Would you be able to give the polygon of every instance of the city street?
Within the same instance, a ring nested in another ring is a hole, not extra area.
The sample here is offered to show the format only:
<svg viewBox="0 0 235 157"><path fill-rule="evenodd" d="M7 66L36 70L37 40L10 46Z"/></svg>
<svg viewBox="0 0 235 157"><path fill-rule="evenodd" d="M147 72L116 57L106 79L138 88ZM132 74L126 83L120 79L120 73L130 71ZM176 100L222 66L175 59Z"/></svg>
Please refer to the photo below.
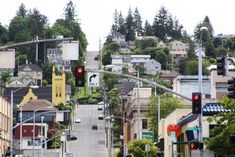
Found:
<svg viewBox="0 0 235 157"><path fill-rule="evenodd" d="M74 130L72 130L72 134L73 132L77 136L77 140L67 142L67 152L72 152L74 157L103 157L107 156L107 151L105 147L105 139L104 124L104 120L98 120L98 115L102 113L102 111L97 111L98 105L79 105L77 112L77 115L75 119L79 119L82 121L79 123L75 123ZM98 130L92 130L92 125L95 125L94 124L98 126Z"/></svg>
<svg viewBox="0 0 235 157"><path fill-rule="evenodd" d="M89 69L98 69L98 60L95 60L95 56L96 58L97 56L99 52L100 51L87 51L86 58L86 68Z"/></svg>

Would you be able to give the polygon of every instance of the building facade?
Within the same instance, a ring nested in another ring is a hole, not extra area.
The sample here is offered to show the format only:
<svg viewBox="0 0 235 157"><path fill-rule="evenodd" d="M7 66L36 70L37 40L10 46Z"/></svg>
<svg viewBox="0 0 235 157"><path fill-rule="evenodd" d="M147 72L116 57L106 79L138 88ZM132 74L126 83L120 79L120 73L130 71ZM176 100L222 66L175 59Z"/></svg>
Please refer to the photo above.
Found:
<svg viewBox="0 0 235 157"><path fill-rule="evenodd" d="M154 75L158 74L161 70L161 64L155 60L153 59L150 60L145 63L144 64L144 73L150 75Z"/></svg>
<svg viewBox="0 0 235 157"><path fill-rule="evenodd" d="M11 107L10 102L1 95L0 96L0 131L1 135L0 142L0 154L3 155L4 155L6 151L10 145L10 140L11 126L10 128L11 120Z"/></svg>

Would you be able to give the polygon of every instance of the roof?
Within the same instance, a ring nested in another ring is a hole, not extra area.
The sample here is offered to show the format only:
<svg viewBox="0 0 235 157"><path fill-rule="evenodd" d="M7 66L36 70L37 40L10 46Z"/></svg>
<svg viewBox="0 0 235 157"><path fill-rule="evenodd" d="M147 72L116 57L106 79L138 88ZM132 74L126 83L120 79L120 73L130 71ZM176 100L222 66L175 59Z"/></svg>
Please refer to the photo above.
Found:
<svg viewBox="0 0 235 157"><path fill-rule="evenodd" d="M37 95L38 99L44 99L50 101L52 101L52 87L50 86L44 86L36 88L26 87L15 88L13 87L7 88L5 89L3 95L4 93L4 97L5 95L9 101L11 98L11 90L15 91L13 95L13 103L15 104L19 104L22 100L24 96L28 93L29 89L30 88L31 88L33 93L36 95Z"/></svg>
<svg viewBox="0 0 235 157"><path fill-rule="evenodd" d="M42 99L38 99L36 100L31 100L27 103L22 105L22 111L36 111L34 110L43 111L53 111L58 109L54 107L53 108L53 104L47 100Z"/></svg>
<svg viewBox="0 0 235 157"><path fill-rule="evenodd" d="M148 55L131 55L131 58L150 58L152 56Z"/></svg>
<svg viewBox="0 0 235 157"><path fill-rule="evenodd" d="M208 103L204 105L203 108L203 116L213 116L221 112L230 112L230 110L228 109L224 109L223 106L218 103ZM178 124L182 126L183 125L188 123L196 119L197 118L197 114L190 113L188 114L187 115L182 117L178 122Z"/></svg>
<svg viewBox="0 0 235 157"><path fill-rule="evenodd" d="M168 73L163 73L161 76L161 78L176 77L180 74L179 73L175 71L172 71Z"/></svg>
<svg viewBox="0 0 235 157"><path fill-rule="evenodd" d="M36 64L25 64L20 66L19 67L19 71L24 71L24 70L27 66L34 71L38 71L42 72L42 69Z"/></svg>
<svg viewBox="0 0 235 157"><path fill-rule="evenodd" d="M132 89L133 91L134 85L135 87L135 82L125 81L125 82L120 83L122 84L116 84L115 87L119 89L120 93L118 94L123 95L127 95Z"/></svg>

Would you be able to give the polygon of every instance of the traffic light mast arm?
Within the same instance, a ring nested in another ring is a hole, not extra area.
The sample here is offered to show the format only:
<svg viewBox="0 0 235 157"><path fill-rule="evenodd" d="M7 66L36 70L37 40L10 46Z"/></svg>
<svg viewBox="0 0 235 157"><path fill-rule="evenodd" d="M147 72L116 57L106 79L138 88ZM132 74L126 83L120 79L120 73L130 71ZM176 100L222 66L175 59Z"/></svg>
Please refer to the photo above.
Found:
<svg viewBox="0 0 235 157"><path fill-rule="evenodd" d="M164 90L165 91L166 91L181 97L187 100L192 101L192 99L186 96L176 92L157 83L155 82L150 81L145 79L140 78L130 75L119 73L109 71L101 70L96 70L86 69L86 71L90 72L94 72L103 73L112 74L124 77L126 77L141 81L142 82L144 82L152 85Z"/></svg>

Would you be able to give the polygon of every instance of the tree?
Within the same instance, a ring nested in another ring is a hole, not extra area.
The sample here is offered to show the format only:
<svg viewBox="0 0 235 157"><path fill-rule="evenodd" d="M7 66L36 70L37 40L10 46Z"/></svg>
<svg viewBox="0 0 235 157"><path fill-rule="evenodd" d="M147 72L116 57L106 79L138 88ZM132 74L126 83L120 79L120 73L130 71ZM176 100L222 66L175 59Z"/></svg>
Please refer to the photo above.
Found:
<svg viewBox="0 0 235 157"><path fill-rule="evenodd" d="M120 11L118 18L118 32L123 35L126 35L126 28L125 21L121 12Z"/></svg>
<svg viewBox="0 0 235 157"><path fill-rule="evenodd" d="M167 94L163 94L165 95L161 95L160 102L161 103L160 110L161 115L160 113L161 118L165 118L168 115L173 111L178 108L183 108L183 103L179 100L181 99L176 98L171 95ZM157 133L158 123L157 117L158 113L158 97L154 95L150 97L148 103L149 107L149 111L147 116L150 118L150 126L151 130L155 133Z"/></svg>
<svg viewBox="0 0 235 157"><path fill-rule="evenodd" d="M111 89L108 93L109 107L109 113L110 115L114 115L115 117L119 117L120 115L120 111L119 102L120 104L119 92L117 88L115 88Z"/></svg>
<svg viewBox="0 0 235 157"><path fill-rule="evenodd" d="M158 152L158 148L155 146L154 146L153 142L149 139L136 139L138 140L134 140L129 144L128 145L128 152L133 155L135 156L133 157L146 157L145 145L148 144L150 146L149 157L153 157L156 156L157 152Z"/></svg>
<svg viewBox="0 0 235 157"><path fill-rule="evenodd" d="M138 10L136 7L134 14L134 19L135 27L135 31L137 35L138 36L142 36L143 34L142 20Z"/></svg>
<svg viewBox="0 0 235 157"><path fill-rule="evenodd" d="M115 9L115 11L113 15L113 22L111 30L111 34L114 35L118 32L119 26L118 13L117 9Z"/></svg>
<svg viewBox="0 0 235 157"><path fill-rule="evenodd" d="M153 36L154 34L153 28L152 27L148 21L146 19L144 29L144 35L147 36Z"/></svg>
<svg viewBox="0 0 235 157"><path fill-rule="evenodd" d="M24 4L22 2L20 6L19 7L19 8L17 12L17 16L20 16L24 18L27 16L27 11Z"/></svg>
<svg viewBox="0 0 235 157"><path fill-rule="evenodd" d="M215 58L214 49L214 45L212 41L213 39L213 29L212 25L211 25L208 17L206 16L203 22L199 23L194 30L194 36L197 42L198 42L207 49L206 50L205 52L206 56L214 56ZM205 31L207 30L201 30L202 27L206 27L209 30Z"/></svg>
<svg viewBox="0 0 235 157"><path fill-rule="evenodd" d="M153 24L154 35L159 38L159 39L164 41L166 39L167 35L167 29L168 25L167 27L169 17L168 12L165 8L165 7L162 6L159 11L159 13L155 16Z"/></svg>
<svg viewBox="0 0 235 157"><path fill-rule="evenodd" d="M7 43L9 39L8 35L8 31L6 27L5 29L5 27L1 25L1 22L0 24L0 42L3 43Z"/></svg>
<svg viewBox="0 0 235 157"><path fill-rule="evenodd" d="M211 119L208 119L209 122L212 122L213 119L217 124L210 132L210 139L207 143L207 148L213 151L219 156L228 156L234 154L235 154L235 144L230 143L229 138L230 136L235 134L235 119L234 121L235 113L235 101L226 97L224 97L224 99L219 101L219 105L220 104L226 109L230 111L228 112L221 112L216 115Z"/></svg>
<svg viewBox="0 0 235 157"><path fill-rule="evenodd" d="M70 0L67 4L64 10L65 21L66 20L71 21L69 20L74 21L76 16L77 16L75 12L75 7L72 1Z"/></svg>
<svg viewBox="0 0 235 157"><path fill-rule="evenodd" d="M126 27L126 41L134 41L135 39L135 26L134 19L133 17L131 8L129 8L127 17L126 18L125 29Z"/></svg>

